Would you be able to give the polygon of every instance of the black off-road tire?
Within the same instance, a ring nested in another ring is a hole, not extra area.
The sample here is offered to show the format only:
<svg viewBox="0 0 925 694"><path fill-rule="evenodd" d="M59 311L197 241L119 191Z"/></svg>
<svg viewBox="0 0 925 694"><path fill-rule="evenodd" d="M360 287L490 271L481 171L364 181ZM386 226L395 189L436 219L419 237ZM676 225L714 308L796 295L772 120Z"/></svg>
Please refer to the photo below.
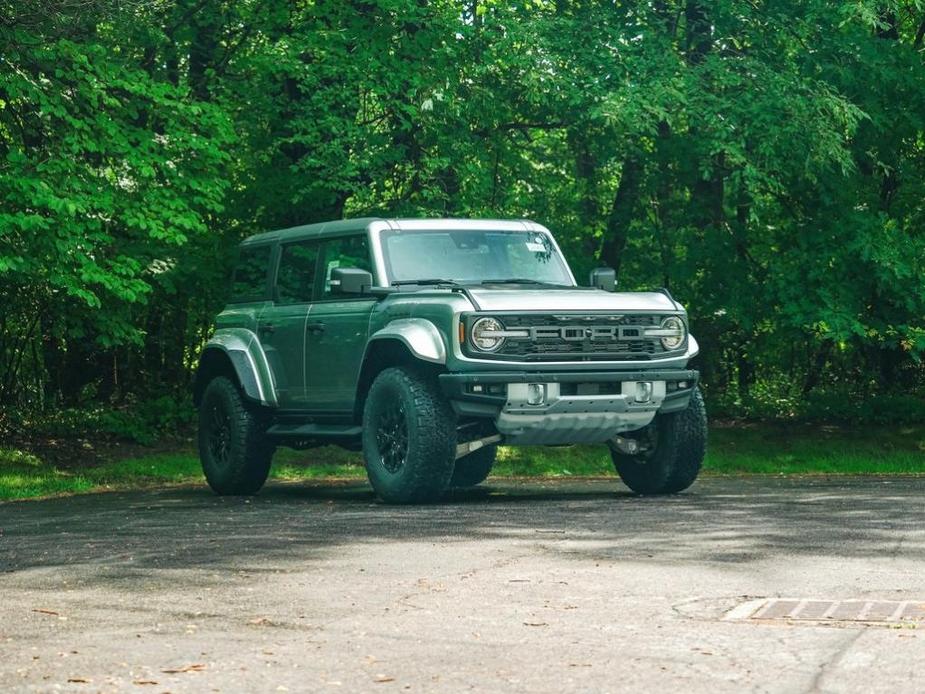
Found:
<svg viewBox="0 0 925 694"><path fill-rule="evenodd" d="M694 482L700 471L706 450L707 438L707 419L705 405L699 388L695 388L688 407L684 411L663 415L656 415L655 420L646 428L637 432L631 432L627 437L636 438L644 444L654 445L651 450L635 455L626 455L612 448L611 453L616 471L625 484L634 492L645 495L655 495L676 493L688 488Z"/></svg>
<svg viewBox="0 0 925 694"><path fill-rule="evenodd" d="M236 385L227 377L218 377L209 382L204 392L199 411L199 428L198 441L200 458L206 479L210 487L219 495L252 495L260 490L267 478L275 448L266 438L266 424L259 412L245 404Z"/></svg>
<svg viewBox="0 0 925 694"><path fill-rule="evenodd" d="M491 445L482 448L457 460L449 486L462 488L476 486L485 480L489 475L495 462L497 451L497 446Z"/></svg>
<svg viewBox="0 0 925 694"><path fill-rule="evenodd" d="M375 491L384 502L397 504L418 503L436 500L445 492L453 473L456 444L456 418L449 404L439 391L434 379L410 367L394 367L383 370L376 378L371 386L364 406L362 444L368 478Z"/></svg>

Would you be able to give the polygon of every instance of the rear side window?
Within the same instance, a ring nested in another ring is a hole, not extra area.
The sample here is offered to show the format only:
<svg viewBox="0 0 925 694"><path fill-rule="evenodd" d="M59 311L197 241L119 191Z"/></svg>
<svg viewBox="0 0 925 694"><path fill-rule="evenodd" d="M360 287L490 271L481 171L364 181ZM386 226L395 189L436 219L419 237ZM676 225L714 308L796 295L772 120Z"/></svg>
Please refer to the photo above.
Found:
<svg viewBox="0 0 925 694"><path fill-rule="evenodd" d="M316 270L320 246L319 240L290 244L282 246L277 279L277 298L279 303L286 304L309 302L313 300L313 292L316 276Z"/></svg>
<svg viewBox="0 0 925 694"><path fill-rule="evenodd" d="M266 298L266 284L271 248L268 244L263 246L245 247L241 249L234 274L231 302L259 301Z"/></svg>

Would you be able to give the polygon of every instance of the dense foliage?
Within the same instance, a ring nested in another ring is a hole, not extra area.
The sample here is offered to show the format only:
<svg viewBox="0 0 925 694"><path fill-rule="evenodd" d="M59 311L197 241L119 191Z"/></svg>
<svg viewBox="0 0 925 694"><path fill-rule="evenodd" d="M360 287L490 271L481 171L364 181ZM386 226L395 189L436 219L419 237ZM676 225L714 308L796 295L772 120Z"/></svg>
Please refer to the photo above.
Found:
<svg viewBox="0 0 925 694"><path fill-rule="evenodd" d="M580 277L600 260L617 267L624 288L666 286L687 305L704 354L699 361L714 403L780 412L814 397L838 402L922 386L925 330L925 9L919 1L725 0L513 0L155 0L0 0L0 400L5 408L35 411L183 391L214 313L224 300L227 270L237 240L257 230L362 214L531 217L555 230Z"/></svg>

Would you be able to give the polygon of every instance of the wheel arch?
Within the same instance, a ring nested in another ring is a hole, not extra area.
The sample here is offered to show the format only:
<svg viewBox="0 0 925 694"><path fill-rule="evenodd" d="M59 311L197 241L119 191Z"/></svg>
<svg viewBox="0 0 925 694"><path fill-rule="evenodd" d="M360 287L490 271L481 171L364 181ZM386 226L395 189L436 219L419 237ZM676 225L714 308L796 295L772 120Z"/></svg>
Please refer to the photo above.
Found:
<svg viewBox="0 0 925 694"><path fill-rule="evenodd" d="M377 341L390 340L397 340L402 343L413 356L422 361L437 364L445 364L447 356L447 346L440 330L429 320L422 318L402 318L391 322L370 336L367 348L367 352Z"/></svg>
<svg viewBox="0 0 925 694"><path fill-rule="evenodd" d="M374 335L368 344L361 367L358 379L354 410L355 421L361 421L367 395L370 387L379 373L388 368L400 366L410 367L435 374L443 371L443 362L426 361L408 345L407 341L394 334L386 334L381 331Z"/></svg>
<svg viewBox="0 0 925 694"><path fill-rule="evenodd" d="M267 361L256 335L247 330L231 330L216 333L206 346L200 358L193 386L193 403L198 407L208 383L217 376L225 376L231 379L239 388L245 400L265 406L273 407L277 405L274 386Z"/></svg>

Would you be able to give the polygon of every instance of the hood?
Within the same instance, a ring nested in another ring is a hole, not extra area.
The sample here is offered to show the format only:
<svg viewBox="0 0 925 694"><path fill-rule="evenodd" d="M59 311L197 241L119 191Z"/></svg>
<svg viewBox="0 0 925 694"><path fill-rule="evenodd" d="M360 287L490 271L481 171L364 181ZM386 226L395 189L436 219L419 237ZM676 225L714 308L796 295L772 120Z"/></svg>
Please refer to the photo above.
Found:
<svg viewBox="0 0 925 694"><path fill-rule="evenodd" d="M480 287L470 288L469 292L484 311L661 311L683 311L683 309L661 292L609 292L591 289L525 289Z"/></svg>

